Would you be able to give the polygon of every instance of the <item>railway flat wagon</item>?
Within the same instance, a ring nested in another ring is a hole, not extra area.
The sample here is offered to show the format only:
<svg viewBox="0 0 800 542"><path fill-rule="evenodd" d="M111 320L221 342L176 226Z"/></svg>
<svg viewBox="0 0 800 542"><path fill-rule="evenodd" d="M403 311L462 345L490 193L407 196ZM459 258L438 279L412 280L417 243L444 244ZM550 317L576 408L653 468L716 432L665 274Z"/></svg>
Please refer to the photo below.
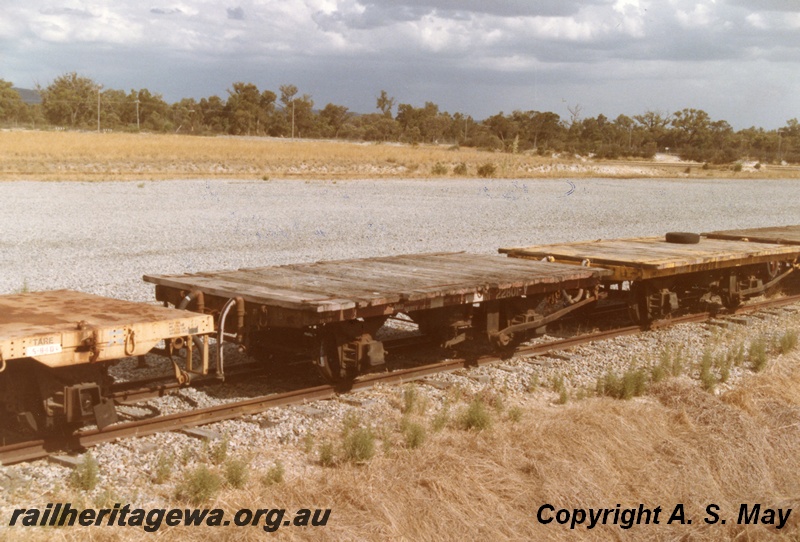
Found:
<svg viewBox="0 0 800 542"><path fill-rule="evenodd" d="M212 317L148 304L124 301L68 290L59 290L5 295L0 296L0 409L4 434L36 432L73 427L89 422L103 427L117 420L114 404L106 395L111 382L107 372L111 363L122 358L146 355L163 342L161 351L167 355L184 350L187 354L187 367L182 369L173 360L176 376L185 382L192 372L208 371L208 336L214 331ZM192 367L193 339L201 346L202 367Z"/></svg>
<svg viewBox="0 0 800 542"><path fill-rule="evenodd" d="M610 273L602 278L604 288L610 296L627 296L632 319L641 323L664 318L683 310L698 307L714 310L721 307L735 308L745 299L759 295L776 286L798 268L800 245L790 245L771 242L743 242L737 239L726 239L683 233L673 233L660 237L588 241L553 245L501 248L500 252L516 258L537 259L592 267L596 266L608 269Z"/></svg>
<svg viewBox="0 0 800 542"><path fill-rule="evenodd" d="M144 280L156 284L156 298L164 303L215 316L220 346L226 333L256 358L274 359L282 350L305 351L312 355L324 376L333 382L346 382L363 373L385 367L385 348L377 333L387 319L403 313L416 323L422 333L433 337L443 347L451 347L468 340L482 337L503 348L524 332L539 328L596 300L602 270L465 253L433 253L310 263L191 274L144 276ZM219 345L218 359L222 361L222 349Z"/></svg>
<svg viewBox="0 0 800 542"><path fill-rule="evenodd" d="M790 225L786 226L738 229L732 230L724 230L705 233L703 235L708 238L767 243L785 244L794 245L800 245L800 225Z"/></svg>

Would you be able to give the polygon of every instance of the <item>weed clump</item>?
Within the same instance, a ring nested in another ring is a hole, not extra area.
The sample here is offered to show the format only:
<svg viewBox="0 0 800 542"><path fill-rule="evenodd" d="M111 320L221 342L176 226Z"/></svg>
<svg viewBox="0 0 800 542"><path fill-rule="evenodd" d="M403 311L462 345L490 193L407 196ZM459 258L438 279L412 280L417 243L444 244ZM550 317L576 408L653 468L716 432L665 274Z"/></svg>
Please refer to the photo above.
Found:
<svg viewBox="0 0 800 542"><path fill-rule="evenodd" d="M403 400L402 413L407 414L412 413L417 405L418 394L417 396L417 388L412 384L405 387L403 391Z"/></svg>
<svg viewBox="0 0 800 542"><path fill-rule="evenodd" d="M231 487L239 489L243 487L246 483L248 478L248 463L243 459L232 459L225 463L224 473L227 484Z"/></svg>
<svg viewBox="0 0 800 542"><path fill-rule="evenodd" d="M335 463L335 457L334 448L333 444L329 441L325 441L320 445L319 454L319 461L322 466L329 467L333 466Z"/></svg>
<svg viewBox="0 0 800 542"><path fill-rule="evenodd" d="M174 457L170 454L161 453L157 458L153 467L153 482L159 485L168 481L172 474L172 470L174 461Z"/></svg>
<svg viewBox="0 0 800 542"><path fill-rule="evenodd" d="M522 419L523 415L523 410L518 406L514 406L509 408L507 414L509 421L516 423Z"/></svg>
<svg viewBox="0 0 800 542"><path fill-rule="evenodd" d="M213 446L206 444L208 456L213 463L217 465L223 464L227 457L229 444L227 437L222 439Z"/></svg>
<svg viewBox="0 0 800 542"><path fill-rule="evenodd" d="M375 436L370 428L360 427L346 432L343 439L343 447L345 459L352 462L360 462L369 460L375 455Z"/></svg>
<svg viewBox="0 0 800 542"><path fill-rule="evenodd" d="M198 505L208 501L219 491L222 486L222 480L220 476L212 471L205 465L201 465L195 469L189 471L181 482L176 488L174 497L178 500L190 502L191 504Z"/></svg>
<svg viewBox="0 0 800 542"><path fill-rule="evenodd" d="M700 363L700 371L699 376L701 385L705 390L709 391L713 390L716 384L716 379L712 371L712 367L714 363L714 359L712 354L708 349L704 353Z"/></svg>
<svg viewBox="0 0 800 542"><path fill-rule="evenodd" d="M798 339L798 334L796 330L788 330L779 338L778 345L778 349L781 354L785 354L793 350L797 347Z"/></svg>
<svg viewBox="0 0 800 542"><path fill-rule="evenodd" d="M463 413L460 419L460 425L463 429L468 430L474 429L479 430L487 429L491 424L491 416L484 403L480 398L475 398Z"/></svg>
<svg viewBox="0 0 800 542"><path fill-rule="evenodd" d="M442 408L434 417L431 424L433 431L437 432L442 430L447 424L449 420L449 408L446 403Z"/></svg>
<svg viewBox="0 0 800 542"><path fill-rule="evenodd" d="M284 481L285 469L281 461L277 461L275 465L270 468L265 475L261 479L263 485L267 486L281 483Z"/></svg>
<svg viewBox="0 0 800 542"><path fill-rule="evenodd" d="M767 356L767 340L763 337L759 337L751 342L748 351L748 358L754 371L759 372L763 371L766 367L768 359Z"/></svg>
<svg viewBox="0 0 800 542"><path fill-rule="evenodd" d="M403 434L406 446L409 448L414 449L419 448L424 442L426 438L426 431L424 426L416 422L412 422L404 419L401 425L401 430Z"/></svg>
<svg viewBox="0 0 800 542"><path fill-rule="evenodd" d="M479 177L486 178L493 177L496 172L496 166L491 163L486 163L481 165L477 169L477 173Z"/></svg>
<svg viewBox="0 0 800 542"><path fill-rule="evenodd" d="M597 380L595 390L598 395L606 396L618 399L630 399L644 394L647 388L648 381L646 369L641 368L630 367L621 377L614 373L610 372Z"/></svg>
<svg viewBox="0 0 800 542"><path fill-rule="evenodd" d="M70 482L73 487L86 491L91 491L96 487L99 480L99 464L89 451L84 456L80 464L77 465L70 475Z"/></svg>

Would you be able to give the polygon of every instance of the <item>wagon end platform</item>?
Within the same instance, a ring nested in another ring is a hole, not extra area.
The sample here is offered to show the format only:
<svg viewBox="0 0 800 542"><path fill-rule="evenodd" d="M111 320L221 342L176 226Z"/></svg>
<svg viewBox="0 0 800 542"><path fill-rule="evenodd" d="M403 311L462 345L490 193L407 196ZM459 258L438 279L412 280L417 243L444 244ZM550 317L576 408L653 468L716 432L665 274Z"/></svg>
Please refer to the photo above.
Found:
<svg viewBox="0 0 800 542"><path fill-rule="evenodd" d="M153 305L124 301L68 290L58 290L4 295L0 296L0 359L7 361L20 358L33 358L47 366L56 367L105 361L146 354L161 340L213 333L212 317Z"/></svg>
<svg viewBox="0 0 800 542"><path fill-rule="evenodd" d="M660 236L643 238L587 241L564 244L509 248L500 248L499 252L518 258L541 259L549 258L557 262L577 264L582 262L610 269L612 273L604 280L613 281L643 280L681 275L770 262L777 260L794 260L800 256L800 246L780 245L774 243L742 242L737 240L701 238L699 243L693 244L670 243Z"/></svg>
<svg viewBox="0 0 800 542"><path fill-rule="evenodd" d="M800 225L789 225L785 226L724 230L705 233L703 235L709 238L742 241L796 245L800 245Z"/></svg>

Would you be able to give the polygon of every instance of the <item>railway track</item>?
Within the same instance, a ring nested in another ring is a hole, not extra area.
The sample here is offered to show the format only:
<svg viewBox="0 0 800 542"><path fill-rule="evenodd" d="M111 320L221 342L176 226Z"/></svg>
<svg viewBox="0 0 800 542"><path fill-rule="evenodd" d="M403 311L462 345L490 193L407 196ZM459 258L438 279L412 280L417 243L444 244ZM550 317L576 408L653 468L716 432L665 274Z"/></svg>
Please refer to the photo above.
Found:
<svg viewBox="0 0 800 542"><path fill-rule="evenodd" d="M183 429L260 413L271 408L333 398L342 390L327 384L318 386L258 397L237 402L139 420L115 424L102 430L92 429L79 431L69 436L41 439L0 447L0 464L6 465L40 459L57 452L81 451L97 445L125 438L145 436L156 433ZM395 384L416 381L434 374L496 363L509 356L482 355L472 359L449 359L420 366L396 370L391 372L365 375L355 382L349 390L355 391L368 389L378 384ZM578 335L545 343L519 347L513 351L513 356L527 356L540 355L589 343L642 332L643 328L637 325L630 325L606 330ZM800 302L800 294L781 298L755 302L719 316L723 317L756 312ZM155 389L119 389L115 398L122 403L166 393L172 390L160 385ZM693 323L706 321L715 316L709 313L696 313L651 323L650 329L658 329L682 323ZM208 379L204 384L211 383L213 379Z"/></svg>

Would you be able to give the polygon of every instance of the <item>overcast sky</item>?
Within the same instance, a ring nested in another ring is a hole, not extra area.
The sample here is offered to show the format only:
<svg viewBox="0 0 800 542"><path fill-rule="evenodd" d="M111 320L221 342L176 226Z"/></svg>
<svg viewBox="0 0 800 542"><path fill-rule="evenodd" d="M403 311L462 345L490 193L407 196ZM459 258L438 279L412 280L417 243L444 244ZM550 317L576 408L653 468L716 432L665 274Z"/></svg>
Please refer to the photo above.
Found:
<svg viewBox="0 0 800 542"><path fill-rule="evenodd" d="M277 92L281 84L293 83L320 108L331 101L361 113L374 112L376 98L383 88L399 102L422 107L429 100L445 111L466 113L480 120L501 111L526 110L552 111L564 118L579 104L582 116L637 114L650 110L667 114L688 107L706 110L714 120L727 120L736 130L754 125L773 130L800 116L800 0L163 0L0 0L0 77L19 87L46 86L61 74L74 71L108 87L125 90L146 88L172 102L184 97L226 96L233 82L244 81Z"/></svg>

